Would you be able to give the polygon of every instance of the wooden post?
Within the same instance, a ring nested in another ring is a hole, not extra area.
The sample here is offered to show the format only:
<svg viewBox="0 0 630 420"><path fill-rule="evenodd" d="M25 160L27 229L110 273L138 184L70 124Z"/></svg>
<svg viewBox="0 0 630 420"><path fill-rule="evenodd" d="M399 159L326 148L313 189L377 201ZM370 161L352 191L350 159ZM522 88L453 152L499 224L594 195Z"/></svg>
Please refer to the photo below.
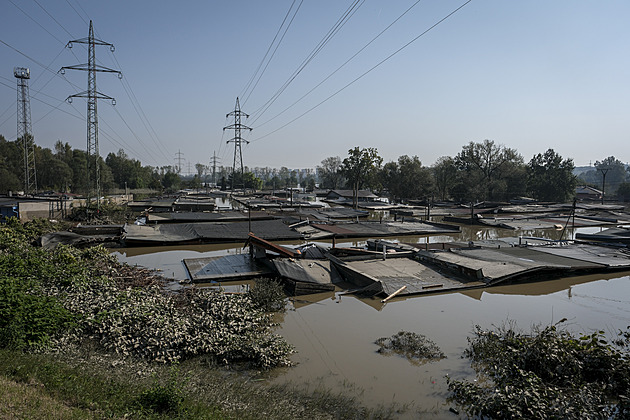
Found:
<svg viewBox="0 0 630 420"><path fill-rule="evenodd" d="M385 298L386 299L381 300L381 303L385 303L402 292L407 288L406 284L405 286L403 286L399 289Z"/></svg>

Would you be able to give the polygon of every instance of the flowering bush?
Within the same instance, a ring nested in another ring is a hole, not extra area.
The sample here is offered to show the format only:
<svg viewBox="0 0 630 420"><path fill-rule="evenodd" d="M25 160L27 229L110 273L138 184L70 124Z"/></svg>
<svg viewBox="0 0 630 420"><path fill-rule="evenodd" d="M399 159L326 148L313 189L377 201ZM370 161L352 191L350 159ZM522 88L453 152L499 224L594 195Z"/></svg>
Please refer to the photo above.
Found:
<svg viewBox="0 0 630 420"><path fill-rule="evenodd" d="M273 327L272 316L255 305L249 295L225 295L218 292L193 289L178 295L165 292L155 276L146 276L145 269L140 280L132 267L120 265L102 246L81 250L68 246L59 246L52 250L46 250L29 245L29 235L24 228L9 225L0 227L0 347L40 348L61 351L68 345L77 345L87 339L95 340L106 349L128 356L137 356L159 362L174 362L203 354L209 355L219 363L248 362L262 368L290 365L289 355L293 352L292 347L272 331Z"/></svg>

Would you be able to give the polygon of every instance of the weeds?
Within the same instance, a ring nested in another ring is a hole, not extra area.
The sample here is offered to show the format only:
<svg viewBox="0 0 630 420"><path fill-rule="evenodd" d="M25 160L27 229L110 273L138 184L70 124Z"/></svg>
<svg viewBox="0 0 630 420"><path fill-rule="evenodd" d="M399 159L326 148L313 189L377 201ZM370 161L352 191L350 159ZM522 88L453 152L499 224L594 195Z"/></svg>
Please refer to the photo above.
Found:
<svg viewBox="0 0 630 420"><path fill-rule="evenodd" d="M286 295L280 282L271 278L258 278L255 281L253 286L249 289L248 294L254 305L256 307L266 312L286 312Z"/></svg>
<svg viewBox="0 0 630 420"><path fill-rule="evenodd" d="M176 414L182 411L184 398L184 383L180 380L176 369L171 368L170 374L165 383L162 383L157 377L154 377L154 383L148 388L141 392L137 399L138 404L142 410L147 410L162 414Z"/></svg>
<svg viewBox="0 0 630 420"><path fill-rule="evenodd" d="M558 418L569 419L592 418L626 418L630 414L627 396L630 389L630 366L627 354L606 342L602 331L577 337L552 325L542 329L537 328L528 336L512 328L503 327L495 331L486 331L477 326L465 354L472 362L473 366L483 380L478 383L448 378L448 386L453 395L453 400L459 403L469 415L492 418Z"/></svg>
<svg viewBox="0 0 630 420"><path fill-rule="evenodd" d="M394 353L402 355L412 362L421 363L425 363L429 361L444 359L445 355L435 343L424 335L412 332L401 331L389 338L378 338L375 343L380 346L377 351L382 354L389 354Z"/></svg>

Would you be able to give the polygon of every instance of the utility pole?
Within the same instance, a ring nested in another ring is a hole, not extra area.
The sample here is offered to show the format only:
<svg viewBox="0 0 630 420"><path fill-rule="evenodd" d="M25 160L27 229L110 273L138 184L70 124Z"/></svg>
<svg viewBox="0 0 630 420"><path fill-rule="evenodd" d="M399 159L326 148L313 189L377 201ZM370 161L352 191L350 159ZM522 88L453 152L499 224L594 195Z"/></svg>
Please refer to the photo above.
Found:
<svg viewBox="0 0 630 420"><path fill-rule="evenodd" d="M234 181L236 177L236 171L237 167L240 168L241 183L243 183L243 176L244 174L242 156L242 150L241 146L242 142L250 143L248 141L241 138L241 130L251 130L253 129L240 123L242 116L249 117L249 115L241 111L238 96L236 100L235 110L227 114L226 117L234 117L234 123L228 126L223 128L223 130L234 130L235 136L231 139L227 141L228 145L231 141L235 144L233 165L232 170L231 190L234 191Z"/></svg>
<svg viewBox="0 0 630 420"><path fill-rule="evenodd" d="M32 133L31 120L30 99L28 81L30 78L30 69L21 67L14 67L14 75L17 80L17 140L22 139L24 159L24 192L27 196L30 193L35 193L37 189L35 164L34 137Z"/></svg>
<svg viewBox="0 0 630 420"><path fill-rule="evenodd" d="M602 206L604 204L605 188L605 180L607 172L611 169L609 168L597 168L598 171L602 172L603 177L602 190L602 197L601 202Z"/></svg>
<svg viewBox="0 0 630 420"><path fill-rule="evenodd" d="M183 153L179 150L178 151L176 154L177 158L176 159L178 163L176 167L176 171L178 175L181 174L182 164L182 157Z"/></svg>
<svg viewBox="0 0 630 420"><path fill-rule="evenodd" d="M213 151L213 157L211 158L212 170L212 181L215 187L216 187L217 184L216 179L216 167L218 160L220 160L216 155L216 151Z"/></svg>
<svg viewBox="0 0 630 420"><path fill-rule="evenodd" d="M65 46L72 49L72 43L88 44L88 63L71 66L62 67L59 72L64 75L66 69L88 71L88 87L86 91L70 96L66 99L70 104L74 97L87 98L87 175L88 185L87 206L89 206L92 190L94 187L96 194L97 209L100 209L100 198L101 194L100 181L100 176L98 130L97 99L104 99L111 100L113 105L115 105L115 99L97 91L96 86L96 72L115 73L122 79L122 72L96 64L95 53L95 45L110 46L110 51L114 52L115 48L113 44L105 42L94 37L93 25L91 20L90 20L88 37L70 41ZM92 185L91 177L95 178ZM89 172L93 172L92 177Z"/></svg>

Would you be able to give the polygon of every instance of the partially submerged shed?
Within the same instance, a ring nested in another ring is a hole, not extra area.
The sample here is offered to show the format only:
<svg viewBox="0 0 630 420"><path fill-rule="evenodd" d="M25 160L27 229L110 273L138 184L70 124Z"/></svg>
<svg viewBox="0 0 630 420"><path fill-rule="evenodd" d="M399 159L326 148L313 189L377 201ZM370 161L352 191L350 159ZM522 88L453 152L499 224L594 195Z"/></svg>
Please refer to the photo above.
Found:
<svg viewBox="0 0 630 420"><path fill-rule="evenodd" d="M256 233L259 237L269 240L294 240L303 238L300 234L291 229L280 220L257 220L249 222L214 222L192 223L164 224L145 226L127 224L124 228L124 235L123 240L126 245L142 245L146 246L172 244L201 243L220 243L245 241L250 231Z"/></svg>

